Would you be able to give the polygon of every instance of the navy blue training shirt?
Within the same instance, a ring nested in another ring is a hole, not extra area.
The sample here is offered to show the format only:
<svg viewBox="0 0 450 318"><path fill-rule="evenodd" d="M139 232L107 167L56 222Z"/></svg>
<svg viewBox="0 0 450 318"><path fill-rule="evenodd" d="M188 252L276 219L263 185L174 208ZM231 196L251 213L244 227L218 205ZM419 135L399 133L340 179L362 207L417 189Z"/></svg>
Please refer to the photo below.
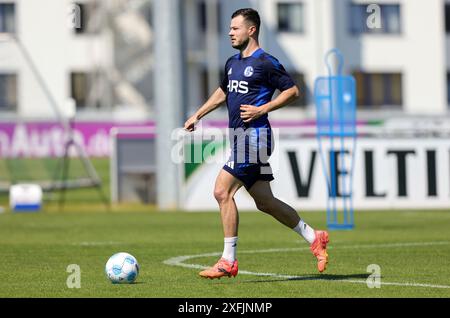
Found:
<svg viewBox="0 0 450 318"><path fill-rule="evenodd" d="M226 93L226 100L229 116L229 128L270 128L267 114L255 120L248 123L244 123L240 116L240 108L241 104L260 106L270 102L276 89L282 91L293 87L295 83L277 59L260 48L248 57L242 59L241 54L237 54L229 58L225 65L225 75L220 86L222 90Z"/></svg>

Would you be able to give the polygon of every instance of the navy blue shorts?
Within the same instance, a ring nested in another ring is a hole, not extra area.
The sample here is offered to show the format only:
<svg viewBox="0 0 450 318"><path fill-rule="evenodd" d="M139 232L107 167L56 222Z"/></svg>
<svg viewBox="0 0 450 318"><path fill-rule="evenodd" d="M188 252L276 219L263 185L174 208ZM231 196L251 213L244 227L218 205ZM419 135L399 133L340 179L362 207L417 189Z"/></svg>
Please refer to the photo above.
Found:
<svg viewBox="0 0 450 318"><path fill-rule="evenodd" d="M223 169L231 174L236 178L242 182L248 191L258 180L266 181L270 181L274 180L271 167L269 163L236 163L233 161L228 161L223 167Z"/></svg>

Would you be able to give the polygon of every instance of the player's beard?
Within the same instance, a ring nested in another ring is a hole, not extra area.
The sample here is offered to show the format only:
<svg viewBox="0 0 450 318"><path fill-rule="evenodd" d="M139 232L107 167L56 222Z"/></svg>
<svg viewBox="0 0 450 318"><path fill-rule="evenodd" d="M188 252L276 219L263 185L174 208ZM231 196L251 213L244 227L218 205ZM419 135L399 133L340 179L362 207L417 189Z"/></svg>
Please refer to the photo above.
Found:
<svg viewBox="0 0 450 318"><path fill-rule="evenodd" d="M248 46L250 38L249 40L249 38L243 42L239 44L232 45L233 48L238 50L242 51Z"/></svg>

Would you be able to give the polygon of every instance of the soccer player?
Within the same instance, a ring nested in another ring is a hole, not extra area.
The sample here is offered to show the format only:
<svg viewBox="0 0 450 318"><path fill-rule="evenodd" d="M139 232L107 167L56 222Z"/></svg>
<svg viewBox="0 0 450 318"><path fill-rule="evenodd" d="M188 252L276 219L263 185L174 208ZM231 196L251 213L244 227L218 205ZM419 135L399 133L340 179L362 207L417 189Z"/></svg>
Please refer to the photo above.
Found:
<svg viewBox="0 0 450 318"><path fill-rule="evenodd" d="M274 179L268 160L273 148L273 140L267 114L288 104L299 96L299 90L278 60L259 47L258 36L260 25L260 18L257 10L246 8L235 11L231 18L229 35L232 47L241 52L229 58L225 65L225 75L220 86L198 110L185 122L184 127L187 131L193 131L198 121L226 101L229 117L231 153L230 159L219 173L215 184L214 195L219 205L224 235L224 248L222 257L214 266L200 272L200 276L212 279L224 276L236 276L238 272L238 262L236 256L239 218L234 195L243 185L254 200L258 209L271 215L280 222L295 231L307 241L313 254L317 259L317 266L320 273L326 269L328 261L326 246L329 240L327 231L316 231L303 221L292 207L273 196L269 182ZM281 92L273 101L272 96L276 88Z"/></svg>

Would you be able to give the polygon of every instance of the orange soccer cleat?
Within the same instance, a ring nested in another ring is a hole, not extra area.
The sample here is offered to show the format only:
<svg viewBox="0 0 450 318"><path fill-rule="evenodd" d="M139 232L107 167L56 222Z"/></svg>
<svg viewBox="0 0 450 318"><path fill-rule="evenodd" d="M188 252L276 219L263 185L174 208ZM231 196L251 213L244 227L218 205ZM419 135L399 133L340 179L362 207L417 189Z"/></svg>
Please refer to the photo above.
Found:
<svg viewBox="0 0 450 318"><path fill-rule="evenodd" d="M200 272L199 274L201 277L208 278L212 279L219 278L219 279L224 276L231 277L235 277L238 273L238 261L236 260L232 263L223 258L222 258L212 267L207 269Z"/></svg>
<svg viewBox="0 0 450 318"><path fill-rule="evenodd" d="M328 232L324 231L315 231L315 235L316 237L310 248L315 257L317 258L318 262L317 264L319 272L321 273L325 270L328 263L328 255L326 250L326 246L329 241L328 234Z"/></svg>

